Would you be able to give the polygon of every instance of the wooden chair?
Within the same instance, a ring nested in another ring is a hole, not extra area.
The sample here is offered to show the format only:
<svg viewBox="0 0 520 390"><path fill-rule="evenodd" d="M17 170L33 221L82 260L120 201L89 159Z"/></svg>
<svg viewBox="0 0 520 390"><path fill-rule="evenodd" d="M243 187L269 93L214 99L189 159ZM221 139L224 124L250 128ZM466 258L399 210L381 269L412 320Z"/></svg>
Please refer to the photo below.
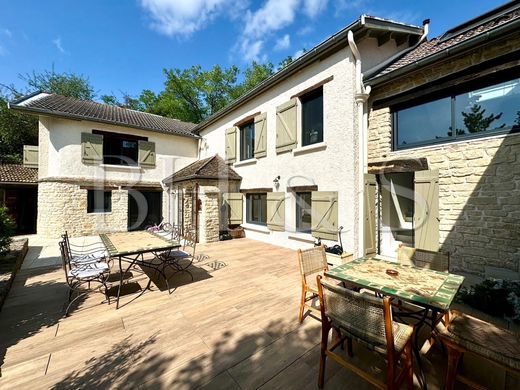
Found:
<svg viewBox="0 0 520 390"><path fill-rule="evenodd" d="M313 248L302 250L298 248L297 255L300 269L302 290L301 295L301 300L299 310L299 322L303 322L303 316L306 308L317 313L320 313L320 309L316 308L306 302L314 300L318 295L318 289L316 283L316 276L321 275L328 270L328 266L326 258L325 246L318 246Z"/></svg>
<svg viewBox="0 0 520 390"><path fill-rule="evenodd" d="M467 377L457 373L458 364L464 353L468 352L476 355L516 375L520 375L520 335L508 331L481 320L459 312L453 311L447 324L438 324L437 329L441 339L448 352L448 367L446 377L445 389L452 390L457 380L471 387L480 389L484 388L481 383L476 383Z"/></svg>
<svg viewBox="0 0 520 390"><path fill-rule="evenodd" d="M405 264L412 265L416 267L425 268L441 272L449 272L450 258L449 252L444 253L415 248L406 246L404 244L400 244L398 250L398 262L401 264Z"/></svg>
<svg viewBox="0 0 520 390"><path fill-rule="evenodd" d="M322 320L322 333L318 387L323 388L326 358L329 357L344 367L352 371L379 389L399 389L406 379L408 389L413 389L412 339L413 327L393 321L389 297L380 298L367 294L360 293L327 282L319 275L317 281ZM335 348L347 341L347 354L352 357L352 338L370 349L384 356L387 364L386 383L380 381L334 352ZM330 328L334 330L338 336L329 347L328 342ZM400 359L402 368L398 374L397 369Z"/></svg>

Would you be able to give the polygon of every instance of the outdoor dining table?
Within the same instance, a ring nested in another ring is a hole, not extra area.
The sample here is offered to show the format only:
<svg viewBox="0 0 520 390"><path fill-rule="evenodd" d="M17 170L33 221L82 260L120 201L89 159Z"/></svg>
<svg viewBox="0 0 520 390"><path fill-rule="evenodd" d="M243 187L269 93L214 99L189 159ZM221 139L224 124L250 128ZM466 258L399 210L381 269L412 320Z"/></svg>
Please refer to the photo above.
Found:
<svg viewBox="0 0 520 390"><path fill-rule="evenodd" d="M164 279L169 290L168 280L165 274L161 262L156 263L152 261L162 253L166 253L181 246L179 242L148 231L136 231L134 232L125 232L101 234L99 235L110 257L118 259L120 278L117 294L116 305L116 309L118 309L120 300L121 290L125 275L132 267L137 266L151 268L160 274ZM152 254L154 259L145 259L145 254ZM150 278L145 290L149 289L152 280ZM127 264L126 269L123 269L123 263Z"/></svg>
<svg viewBox="0 0 520 390"><path fill-rule="evenodd" d="M374 256L366 256L333 268L325 272L325 276L365 289L371 290L379 294L395 298L396 300L408 302L416 306L418 310L411 311L400 311L398 306L395 311L396 317L417 319L414 344L414 351L419 366L422 384L426 389L426 383L421 363L418 342L418 335L421 325L428 324L433 330L443 316L448 313L451 305L464 280L463 276L431 270L393 262Z"/></svg>

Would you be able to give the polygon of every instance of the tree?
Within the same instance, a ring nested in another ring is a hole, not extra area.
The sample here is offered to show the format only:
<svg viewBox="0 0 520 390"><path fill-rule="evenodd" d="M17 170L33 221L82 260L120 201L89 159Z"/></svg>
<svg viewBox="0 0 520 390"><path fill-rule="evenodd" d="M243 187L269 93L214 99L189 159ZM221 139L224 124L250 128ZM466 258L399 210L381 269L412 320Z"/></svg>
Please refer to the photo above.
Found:
<svg viewBox="0 0 520 390"><path fill-rule="evenodd" d="M20 78L25 81L29 90L32 91L38 90L44 92L53 93L65 96L73 97L82 100L93 100L95 96L94 90L88 79L82 75L77 75L73 73L56 73L53 68L52 70L39 73L34 72L31 74L20 75Z"/></svg>
<svg viewBox="0 0 520 390"><path fill-rule="evenodd" d="M241 96L255 87L268 78L274 74L274 67L272 63L268 62L264 64L260 64L254 61L253 61L249 67L245 69L244 74L244 79L241 84L237 85L232 94L233 98L235 99Z"/></svg>
<svg viewBox="0 0 520 390"><path fill-rule="evenodd" d="M145 105L141 102L140 98L135 98L124 92L123 97L123 101L119 101L115 95L101 95L101 101L106 104L134 110L139 111L145 111Z"/></svg>

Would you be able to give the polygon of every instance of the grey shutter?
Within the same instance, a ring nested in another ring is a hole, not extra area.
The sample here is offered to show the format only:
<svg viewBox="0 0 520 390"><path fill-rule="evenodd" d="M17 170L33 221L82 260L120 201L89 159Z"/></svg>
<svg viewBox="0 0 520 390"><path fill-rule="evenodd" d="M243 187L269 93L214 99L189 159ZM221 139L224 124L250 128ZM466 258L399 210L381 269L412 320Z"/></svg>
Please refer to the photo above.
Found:
<svg viewBox="0 0 520 390"><path fill-rule="evenodd" d="M236 160L236 139L237 127L234 127L226 129L225 134L225 159L227 163L234 163Z"/></svg>
<svg viewBox="0 0 520 390"><path fill-rule="evenodd" d="M254 143L255 143L254 148L254 157L257 158L265 157L267 148L267 128L266 113L263 113L255 117L254 122L254 138L255 136Z"/></svg>
<svg viewBox="0 0 520 390"><path fill-rule="evenodd" d="M38 166L38 146L30 145L23 145L23 165L27 167L33 168L37 168Z"/></svg>
<svg viewBox="0 0 520 390"><path fill-rule="evenodd" d="M312 233L313 236L318 238L336 241L338 238L338 192L329 192L313 191L311 197L311 211Z"/></svg>
<svg viewBox="0 0 520 390"><path fill-rule="evenodd" d="M153 142L144 141L140 140L138 143L139 154L138 155L139 162L139 166L146 168L153 168L156 166L156 162L155 143Z"/></svg>
<svg viewBox="0 0 520 390"><path fill-rule="evenodd" d="M270 230L277 231L285 231L285 192L267 192L267 226Z"/></svg>
<svg viewBox="0 0 520 390"><path fill-rule="evenodd" d="M98 134L86 133L81 133L82 157L82 162L85 164L91 164L95 165L99 164L103 162L103 136Z"/></svg>
<svg viewBox="0 0 520 390"><path fill-rule="evenodd" d="M374 174L364 174L364 227L363 225L364 233L364 255L369 255L376 254L377 250L376 243L376 223L375 212L376 204L375 199L376 179Z"/></svg>
<svg viewBox="0 0 520 390"><path fill-rule="evenodd" d="M276 149L277 153L280 153L294 149L297 145L297 99L294 98L289 101L277 107L276 116Z"/></svg>
<svg viewBox="0 0 520 390"><path fill-rule="evenodd" d="M423 171L416 171L414 179L415 187L414 229L415 238L414 241L414 246L419 249L423 249L433 251L439 251L439 193L438 170L427 170Z"/></svg>
<svg viewBox="0 0 520 390"><path fill-rule="evenodd" d="M223 201L227 215L227 221L229 225L237 225L243 223L243 195L240 193L223 193Z"/></svg>

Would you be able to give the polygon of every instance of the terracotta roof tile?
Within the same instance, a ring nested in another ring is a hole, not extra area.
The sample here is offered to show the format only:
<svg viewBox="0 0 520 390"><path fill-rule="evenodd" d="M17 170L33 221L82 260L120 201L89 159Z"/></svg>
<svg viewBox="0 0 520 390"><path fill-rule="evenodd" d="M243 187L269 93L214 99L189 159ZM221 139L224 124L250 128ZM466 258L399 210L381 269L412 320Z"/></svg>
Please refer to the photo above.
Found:
<svg viewBox="0 0 520 390"><path fill-rule="evenodd" d="M0 183L37 183L38 177L38 168L29 168L19 164L0 164Z"/></svg>

